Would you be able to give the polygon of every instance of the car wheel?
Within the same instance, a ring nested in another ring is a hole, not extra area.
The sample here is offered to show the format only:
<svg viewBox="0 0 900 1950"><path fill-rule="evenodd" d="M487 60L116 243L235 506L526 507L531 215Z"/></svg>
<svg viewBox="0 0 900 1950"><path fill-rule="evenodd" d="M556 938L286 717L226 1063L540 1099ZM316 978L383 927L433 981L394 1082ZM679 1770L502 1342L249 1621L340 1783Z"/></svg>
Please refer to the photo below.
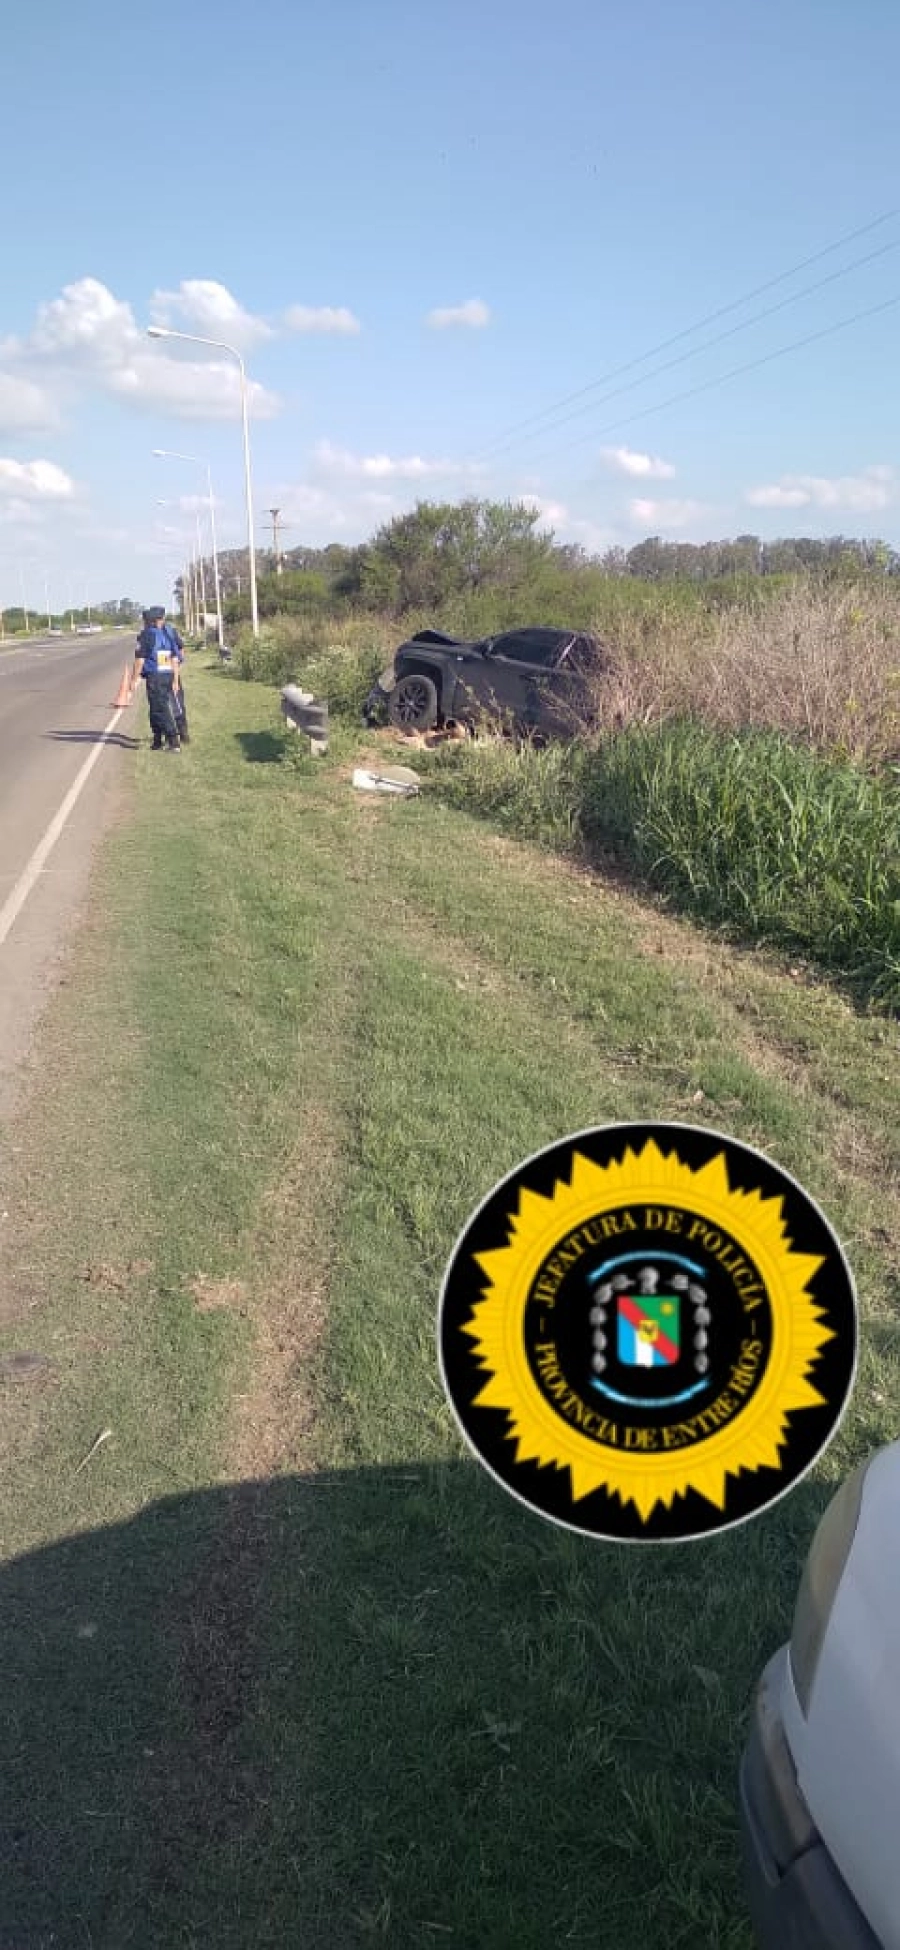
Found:
<svg viewBox="0 0 900 1950"><path fill-rule="evenodd" d="M435 727L438 715L438 695L436 686L432 679L420 673L412 673L399 681L390 695L388 710L391 724L399 729L424 731Z"/></svg>

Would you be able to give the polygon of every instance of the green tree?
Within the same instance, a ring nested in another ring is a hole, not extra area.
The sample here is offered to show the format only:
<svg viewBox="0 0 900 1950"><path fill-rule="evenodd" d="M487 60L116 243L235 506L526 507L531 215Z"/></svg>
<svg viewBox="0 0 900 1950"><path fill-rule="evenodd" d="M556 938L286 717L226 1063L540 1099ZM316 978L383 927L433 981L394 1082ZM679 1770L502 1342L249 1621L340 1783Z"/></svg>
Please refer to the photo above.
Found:
<svg viewBox="0 0 900 1950"><path fill-rule="evenodd" d="M372 607L389 607L399 614L412 610L436 610L453 600L480 592L521 586L553 557L553 533L539 530L540 512L527 503L498 503L471 498L458 504L420 502L412 512L396 517L378 531L364 553L361 569L361 587L364 600Z"/></svg>

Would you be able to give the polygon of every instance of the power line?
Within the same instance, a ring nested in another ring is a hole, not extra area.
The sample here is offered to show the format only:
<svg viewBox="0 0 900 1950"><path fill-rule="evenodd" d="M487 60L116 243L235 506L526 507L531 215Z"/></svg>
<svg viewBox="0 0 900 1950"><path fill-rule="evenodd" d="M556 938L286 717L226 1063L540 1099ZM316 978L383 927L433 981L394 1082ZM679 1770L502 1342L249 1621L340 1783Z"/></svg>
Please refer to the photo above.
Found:
<svg viewBox="0 0 900 1950"><path fill-rule="evenodd" d="M577 409L522 437L526 440L537 438L541 435L595 410L608 401L645 384L651 379L693 359L707 351L844 277L853 271L900 248L900 237L803 288L799 291L756 313L741 323L731 327L633 380L602 394L590 407ZM503 452L520 443L516 440L508 442Z"/></svg>
<svg viewBox="0 0 900 1950"><path fill-rule="evenodd" d="M519 431L551 416L561 408L574 402L623 375L722 318L842 248L895 218L900 211L893 209L878 218L852 231L773 278L754 288L729 304L703 316L692 325L651 347L643 354L613 369L577 391L557 400L544 409L501 431L496 440L480 457L487 458L494 452L497 446Z"/></svg>
<svg viewBox="0 0 900 1950"><path fill-rule="evenodd" d="M542 462L560 453L570 451L573 446L584 444L666 409L671 405L685 401L745 373L758 369L792 352L830 336L854 324L879 314L900 304L900 293L890 299L856 313L816 332L811 333L705 382L700 383L678 394L567 443L562 447L538 455L536 459Z"/></svg>

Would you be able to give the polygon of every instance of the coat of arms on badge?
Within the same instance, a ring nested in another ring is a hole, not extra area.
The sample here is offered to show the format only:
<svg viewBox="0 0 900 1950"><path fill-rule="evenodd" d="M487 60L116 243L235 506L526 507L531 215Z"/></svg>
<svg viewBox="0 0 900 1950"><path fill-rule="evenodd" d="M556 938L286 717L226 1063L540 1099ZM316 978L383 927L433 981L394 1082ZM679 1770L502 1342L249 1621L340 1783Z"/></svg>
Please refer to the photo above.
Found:
<svg viewBox="0 0 900 1950"><path fill-rule="evenodd" d="M668 1378L680 1368L684 1384L693 1394L709 1367L709 1331L711 1319L707 1293L690 1263L675 1255L661 1254L656 1263L640 1262L639 1255L627 1255L613 1263L621 1269L628 1260L636 1262L633 1273L603 1267L592 1277L597 1287L589 1319L593 1330L593 1385L617 1399L637 1391L644 1400L653 1399L653 1380L647 1388L638 1376L616 1375L620 1387L613 1387L613 1369L661 1371Z"/></svg>

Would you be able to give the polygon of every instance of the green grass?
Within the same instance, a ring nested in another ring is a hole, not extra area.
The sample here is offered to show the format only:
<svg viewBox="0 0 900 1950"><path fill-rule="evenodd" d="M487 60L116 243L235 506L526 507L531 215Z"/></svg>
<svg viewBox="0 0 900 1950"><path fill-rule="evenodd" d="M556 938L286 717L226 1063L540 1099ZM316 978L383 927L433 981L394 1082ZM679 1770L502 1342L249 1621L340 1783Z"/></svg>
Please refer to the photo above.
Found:
<svg viewBox="0 0 900 1950"><path fill-rule="evenodd" d="M678 721L652 727L634 726L591 747L578 744L517 751L495 739L469 750L453 747L431 761L448 801L480 810L512 832L569 851L578 846L613 854L687 913L730 930L734 938L776 945L814 958L821 967L848 976L867 997L900 1006L900 775L896 768L874 778L849 763L823 757L774 733L727 734L696 722Z"/></svg>
<svg viewBox="0 0 900 1950"><path fill-rule="evenodd" d="M828 1488L860 1453L894 1433L900 1389L891 1203L900 1156L894 1116L900 1059L894 1026L852 1013L827 987L795 987L758 956L738 957L443 801L435 784L406 804L354 795L347 776L359 741L339 727L329 759L312 762L280 727L272 692L191 667L192 744L177 762L138 755L133 819L109 840L95 885L94 918L42 1036L43 1081L2 1188L13 1221L19 1318L0 1329L0 1349L35 1347L56 1362L50 1380L5 1387L1 1451L5 1569L0 1574L5 1815L0 1825L0 1937L105 1950L453 1944L468 1950L537 1950L567 1942L751 1950L736 1874L736 1765L757 1671L787 1631L800 1565ZM846 1238L868 1322L852 1416L812 1482L747 1529L704 1546L649 1553L598 1547L533 1520L464 1457L435 1372L437 1284L460 1227L494 1181L540 1145L584 1124L641 1115L695 1118L767 1146L816 1194ZM196 1274L219 1286L215 1311L197 1308ZM77 1477L75 1467L101 1426L113 1437Z"/></svg>

